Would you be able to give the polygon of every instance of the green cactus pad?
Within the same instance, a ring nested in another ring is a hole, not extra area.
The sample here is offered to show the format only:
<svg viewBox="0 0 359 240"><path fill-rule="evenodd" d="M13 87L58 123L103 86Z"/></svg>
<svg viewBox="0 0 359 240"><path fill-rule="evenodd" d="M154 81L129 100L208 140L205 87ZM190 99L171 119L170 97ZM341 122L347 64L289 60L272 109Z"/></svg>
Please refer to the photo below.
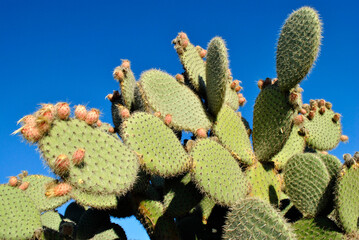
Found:
<svg viewBox="0 0 359 240"><path fill-rule="evenodd" d="M282 28L279 40L278 41L276 63L279 86L282 91L287 91L292 88L302 80L307 75L316 59L318 54L321 40L321 23L318 14L314 9L307 7L302 7L290 15Z"/></svg>
<svg viewBox="0 0 359 240"><path fill-rule="evenodd" d="M279 202L281 189L280 183L274 168L271 164L256 162L255 164L247 168L245 173L251 185L251 189L250 196L259 198L267 201L273 205L277 206Z"/></svg>
<svg viewBox="0 0 359 240"><path fill-rule="evenodd" d="M48 197L45 195L46 191L46 186L52 182L56 183L58 181L54 179L53 178L41 175L28 175L21 180L24 182L29 182L29 184L28 188L24 191L28 196L28 197L36 203L36 206L39 210L41 212L56 208L62 205L67 202L70 198L70 197L71 196L67 195L56 197Z"/></svg>
<svg viewBox="0 0 359 240"><path fill-rule="evenodd" d="M234 110L236 111L239 107L239 101L238 96L236 91L230 87L231 83L232 82L228 82L226 87L225 98L224 102Z"/></svg>
<svg viewBox="0 0 359 240"><path fill-rule="evenodd" d="M35 204L23 191L17 188L5 185L0 185L0 239L9 239L7 240L16 239L30 239L34 234L35 230L41 229L42 225L40 217L40 213Z"/></svg>
<svg viewBox="0 0 359 240"><path fill-rule="evenodd" d="M358 232L359 206L359 165L357 162L349 167L347 165L343 165L338 177L337 182L335 193L336 198L335 199L336 209L340 224L346 233Z"/></svg>
<svg viewBox="0 0 359 240"><path fill-rule="evenodd" d="M216 204L216 202L210 198L206 196L204 196L200 202L195 208L191 210L191 213L196 211L200 213L202 217L202 222L203 224L207 224L208 219L211 214L212 210Z"/></svg>
<svg viewBox="0 0 359 240"><path fill-rule="evenodd" d="M206 93L208 104L209 109L213 116L217 116L224 102L228 79L229 76L228 71L229 67L227 49L225 43L223 39L219 37L214 37L210 42L207 49L206 74L206 79L207 83L206 88Z"/></svg>
<svg viewBox="0 0 359 240"><path fill-rule="evenodd" d="M61 223L63 219L63 216L58 213L59 212L53 211L47 211L42 214L41 217L42 226L58 231Z"/></svg>
<svg viewBox="0 0 359 240"><path fill-rule="evenodd" d="M302 219L298 221L293 224L294 231L296 235L298 240L314 239L317 240L344 240L345 238L336 225L332 221L325 217L318 217L316 218L306 219Z"/></svg>
<svg viewBox="0 0 359 240"><path fill-rule="evenodd" d="M207 130L211 127L211 123L199 97L195 94L186 86L176 81L176 79L166 73L156 70L150 70L145 72L141 76L141 84L142 94L145 99L146 104L154 111L161 113L161 117L164 117L169 114L172 116L172 120L169 125L176 130L181 130L190 131L194 133L201 128Z"/></svg>
<svg viewBox="0 0 359 240"><path fill-rule="evenodd" d="M152 174L168 177L180 174L189 169L190 163L190 158L171 129L166 126L159 118L144 112L137 112L139 113L132 114L131 117L124 122L122 132L124 142L134 150L137 154L141 155L141 164L144 169Z"/></svg>
<svg viewBox="0 0 359 240"><path fill-rule="evenodd" d="M328 154L317 153L317 154L325 165L328 171L330 178L336 178L338 174L341 169L342 164L340 160L336 157L334 155Z"/></svg>
<svg viewBox="0 0 359 240"><path fill-rule="evenodd" d="M198 141L190 153L193 159L192 179L200 190L216 201L220 205L230 206L240 199L245 197L248 193L249 187L247 180L237 162L226 149L216 142L210 139L203 139L205 140Z"/></svg>
<svg viewBox="0 0 359 240"><path fill-rule="evenodd" d="M236 112L232 110L229 106L223 104L223 106L217 117L217 119L214 125L213 130L215 134L226 148L242 163L249 165L254 164L254 153L253 153L249 137L248 136L246 128L243 122Z"/></svg>
<svg viewBox="0 0 359 240"><path fill-rule="evenodd" d="M294 156L294 155L299 153L303 153L305 148L306 144L304 137L301 135L299 131L300 129L298 125L293 125L291 134L283 147L274 157L272 157L271 161L274 162L276 169L279 170L283 169L283 168L290 157Z"/></svg>
<svg viewBox="0 0 359 240"><path fill-rule="evenodd" d="M136 155L126 146L120 141L100 130L92 127L88 125L83 121L76 119L71 119L67 121L55 120L49 133L40 140L39 146L48 165L53 169L55 168L55 159L61 154L65 154L71 159L72 154L79 148L85 149L84 163L79 166L71 165L69 175L67 179L72 185L80 190L85 191L103 194L114 194L123 195L132 187L136 179L139 166Z"/></svg>
<svg viewBox="0 0 359 240"><path fill-rule="evenodd" d="M224 228L224 232L223 239L249 239L260 240L264 239L283 240L288 240L295 239L295 236L290 226L278 212L267 202L263 200L249 198L240 200L236 205L232 207L231 211L228 213Z"/></svg>
<svg viewBox="0 0 359 240"><path fill-rule="evenodd" d="M182 179L177 181L173 181L167 186L168 190L164 197L163 203L165 210L164 215L174 217L180 217L186 214L201 201L202 195L198 191L195 186L190 180L191 180L190 174L188 174Z"/></svg>
<svg viewBox="0 0 359 240"><path fill-rule="evenodd" d="M322 115L319 111L319 108L316 109L314 118L310 120L306 119L304 122L304 126L307 132L306 141L309 146L315 149L320 150L330 150L334 148L339 144L342 133L341 125L340 121L336 122L332 120L335 113L331 109L326 109Z"/></svg>
<svg viewBox="0 0 359 240"><path fill-rule="evenodd" d="M196 91L197 92L203 93L205 92L206 82L206 74L205 63L201 57L200 56L198 51L194 45L190 43L189 38L188 41L188 45L181 54L178 54L180 60L186 72L186 74L191 84Z"/></svg>
<svg viewBox="0 0 359 240"><path fill-rule="evenodd" d="M284 170L284 180L286 189L286 193L299 211L305 216L313 217L319 215L323 210L327 211L330 207L328 198L333 190L328 188L331 180L328 170L322 160L315 153L303 153L301 154L297 154L290 158L286 164Z"/></svg>
<svg viewBox="0 0 359 240"><path fill-rule="evenodd" d="M115 208L117 205L117 199L115 194L101 194L92 192L88 192L81 189L75 188L73 188L70 195L78 204L84 206L88 206L99 209L108 209Z"/></svg>
<svg viewBox="0 0 359 240"><path fill-rule="evenodd" d="M163 217L164 209L163 205L160 201L150 200L145 199L140 201L139 202L139 203L137 211L136 216L146 229L149 235L153 234L158 221L160 217Z"/></svg>
<svg viewBox="0 0 359 240"><path fill-rule="evenodd" d="M125 106L129 109L131 109L132 106L135 99L135 92L136 80L132 71L130 68L127 68L120 66L116 68L115 71L122 71L123 73L123 79L120 79L119 82L120 82L121 94L122 95Z"/></svg>
<svg viewBox="0 0 359 240"><path fill-rule="evenodd" d="M253 116L253 145L255 153L259 161L267 161L281 150L290 135L292 127L292 119L294 115L294 112L290 103L289 103L287 94L281 92L276 84L264 88L259 94L255 102Z"/></svg>

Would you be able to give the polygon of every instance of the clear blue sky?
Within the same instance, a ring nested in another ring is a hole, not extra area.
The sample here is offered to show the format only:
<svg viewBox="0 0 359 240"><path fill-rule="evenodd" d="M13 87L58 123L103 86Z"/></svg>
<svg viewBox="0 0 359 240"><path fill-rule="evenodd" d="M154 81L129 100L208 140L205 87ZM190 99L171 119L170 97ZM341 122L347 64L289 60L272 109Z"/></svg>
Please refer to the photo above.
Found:
<svg viewBox="0 0 359 240"><path fill-rule="evenodd" d="M90 107L97 107L103 112L102 121L111 122L110 103L103 98L119 86L112 78L112 70L121 63L121 59L128 59L132 61L132 68L137 79L144 70L152 68L162 69L173 75L183 70L170 41L181 31L186 32L193 43L205 47L212 37L221 36L226 40L230 57L230 65L234 78L241 80L244 88L243 94L248 101L245 107L241 109L243 115L252 123L252 112L255 99L259 91L256 85L257 79L276 76L275 65L275 48L280 28L288 14L305 4L318 10L324 23L323 42L319 58L313 71L302 84L304 102L314 99L323 98L333 103L333 109L342 114L343 133L349 136L349 143L345 144L341 143L332 153L340 158L345 153L353 153L359 150L359 109L358 98L359 40L359 0L325 1L274 1L118 1L43 1L1 0L0 5L0 74L1 78L0 99L1 108L0 149L0 183L6 183L8 176L16 175L22 170L28 170L30 174L51 174L43 165L35 146L27 144L18 136L9 135L17 128L16 123L21 117L34 111L40 103L54 103L60 101L68 101L74 104L86 104ZM145 232L139 230L135 220L123 225L130 239L147 239Z"/></svg>

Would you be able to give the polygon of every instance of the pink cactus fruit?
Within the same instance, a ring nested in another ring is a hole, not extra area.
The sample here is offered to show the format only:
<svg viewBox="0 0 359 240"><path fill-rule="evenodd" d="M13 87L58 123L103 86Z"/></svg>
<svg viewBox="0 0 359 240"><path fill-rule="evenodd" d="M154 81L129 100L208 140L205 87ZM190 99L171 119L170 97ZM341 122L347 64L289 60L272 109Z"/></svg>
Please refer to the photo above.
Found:
<svg viewBox="0 0 359 240"><path fill-rule="evenodd" d="M57 196L63 196L69 193L70 192L72 188L70 184L66 183L61 183L57 184L54 188L54 195Z"/></svg>
<svg viewBox="0 0 359 240"><path fill-rule="evenodd" d="M72 157L72 161L75 165L79 165L80 164L84 161L85 153L85 149L81 148L77 149L73 154Z"/></svg>
<svg viewBox="0 0 359 240"><path fill-rule="evenodd" d="M308 117L309 120L312 120L313 119L315 115L315 110L314 112L313 110L309 112L307 117Z"/></svg>
<svg viewBox="0 0 359 240"><path fill-rule="evenodd" d="M42 108L37 112L37 116L38 118L42 118L49 122L51 124L55 117L55 106L52 104L41 104Z"/></svg>
<svg viewBox="0 0 359 240"><path fill-rule="evenodd" d="M236 93L237 92L241 91L242 87L238 85L235 89Z"/></svg>
<svg viewBox="0 0 359 240"><path fill-rule="evenodd" d="M97 126L100 127L102 126L102 121L100 120L99 119L96 123Z"/></svg>
<svg viewBox="0 0 359 240"><path fill-rule="evenodd" d="M308 112L303 108L298 112L304 115Z"/></svg>
<svg viewBox="0 0 359 240"><path fill-rule="evenodd" d="M107 99L112 102L113 98L113 94L109 94L107 95L106 95L105 99Z"/></svg>
<svg viewBox="0 0 359 240"><path fill-rule="evenodd" d="M49 131L51 127L51 123L48 121L42 118L38 118L36 121L36 126L41 133L43 134Z"/></svg>
<svg viewBox="0 0 359 240"><path fill-rule="evenodd" d="M261 89L262 89L264 85L264 82L261 78L257 83L258 88Z"/></svg>
<svg viewBox="0 0 359 240"><path fill-rule="evenodd" d="M182 32L180 32L179 35L180 39L188 39L188 37L186 33Z"/></svg>
<svg viewBox="0 0 359 240"><path fill-rule="evenodd" d="M120 81L122 81L124 79L124 75L123 70L121 66L117 67L116 67L113 72L113 76L115 80Z"/></svg>
<svg viewBox="0 0 359 240"><path fill-rule="evenodd" d="M108 131L111 133L115 133L115 129L113 127L109 127Z"/></svg>
<svg viewBox="0 0 359 240"><path fill-rule="evenodd" d="M67 120L70 115L71 111L68 103L64 102L60 102L56 104L55 107L58 118L60 118L62 120Z"/></svg>
<svg viewBox="0 0 359 240"><path fill-rule="evenodd" d="M22 127L20 131L23 137L28 141L32 143L34 143L41 139L43 135L43 133L35 126L37 125L30 124L26 124L26 125Z"/></svg>
<svg viewBox="0 0 359 240"><path fill-rule="evenodd" d="M86 107L83 105L77 105L75 108L75 117L80 120L84 120L86 119L87 111Z"/></svg>
<svg viewBox="0 0 359 240"><path fill-rule="evenodd" d="M303 123L304 122L304 118L303 115L296 115L298 116L294 117L293 121L295 125L299 125Z"/></svg>
<svg viewBox="0 0 359 240"><path fill-rule="evenodd" d="M230 85L231 89L235 89L236 87L236 82L234 80Z"/></svg>
<svg viewBox="0 0 359 240"><path fill-rule="evenodd" d="M22 182L19 187L19 189L23 190L23 191L27 189L29 185L29 182Z"/></svg>
<svg viewBox="0 0 359 240"><path fill-rule="evenodd" d="M318 106L320 107L325 106L325 101L326 100L322 99L320 101L319 99Z"/></svg>
<svg viewBox="0 0 359 240"><path fill-rule="evenodd" d="M206 138L207 137L207 133L205 129L201 128L200 128L196 130L196 136L200 138Z"/></svg>
<svg viewBox="0 0 359 240"><path fill-rule="evenodd" d="M130 117L130 112L127 108L123 107L122 108L120 112L121 117L125 119Z"/></svg>
<svg viewBox="0 0 359 240"><path fill-rule="evenodd" d="M349 137L345 135L341 135L340 140L343 142L347 142L349 139Z"/></svg>
<svg viewBox="0 0 359 240"><path fill-rule="evenodd" d="M59 155L58 155L55 161L55 167L54 165L56 172L60 175L61 175L68 172L68 171L70 167L70 161L66 154L61 154Z"/></svg>
<svg viewBox="0 0 359 240"><path fill-rule="evenodd" d="M99 120L100 111L97 109L90 109L92 110L88 111L87 116L86 114L85 122L90 125L94 124L95 123Z"/></svg>
<svg viewBox="0 0 359 240"><path fill-rule="evenodd" d="M319 110L320 115L321 114L324 114L326 110L326 107L325 106L321 106Z"/></svg>
<svg viewBox="0 0 359 240"><path fill-rule="evenodd" d="M14 187L18 184L18 180L17 177L13 176L12 175L9 179L9 182L8 182L10 186Z"/></svg>
<svg viewBox="0 0 359 240"><path fill-rule="evenodd" d="M199 54L201 58L204 58L207 54L207 50L203 49L202 49Z"/></svg>
<svg viewBox="0 0 359 240"><path fill-rule="evenodd" d="M243 96L242 94L238 94L238 101L240 106L243 106L245 104L246 100Z"/></svg>
<svg viewBox="0 0 359 240"><path fill-rule="evenodd" d="M122 60L122 62L121 66L124 68L130 68L130 61L128 60Z"/></svg>
<svg viewBox="0 0 359 240"><path fill-rule="evenodd" d="M154 113L154 116L159 117L161 116L161 113L158 111Z"/></svg>
<svg viewBox="0 0 359 240"><path fill-rule="evenodd" d="M178 82L183 83L184 83L184 76L181 74L177 74L175 77Z"/></svg>
<svg viewBox="0 0 359 240"><path fill-rule="evenodd" d="M342 116L338 113L335 113L333 117L333 121L336 122L338 122L340 120L340 116Z"/></svg>
<svg viewBox="0 0 359 240"><path fill-rule="evenodd" d="M169 125L172 121L172 115L168 114L165 116L165 117L164 121L166 125Z"/></svg>

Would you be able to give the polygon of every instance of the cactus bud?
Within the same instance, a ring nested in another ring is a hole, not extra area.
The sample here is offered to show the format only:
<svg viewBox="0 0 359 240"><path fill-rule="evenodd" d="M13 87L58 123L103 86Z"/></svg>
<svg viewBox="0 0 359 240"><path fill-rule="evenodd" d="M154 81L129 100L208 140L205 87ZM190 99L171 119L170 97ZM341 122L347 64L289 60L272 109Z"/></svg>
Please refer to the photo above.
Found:
<svg viewBox="0 0 359 240"><path fill-rule="evenodd" d="M240 97L238 101L240 106L243 106L245 104L246 100L244 97L241 97L241 99Z"/></svg>
<svg viewBox="0 0 359 240"><path fill-rule="evenodd" d="M188 37L186 33L182 32L180 32L179 35L180 39L188 39Z"/></svg>
<svg viewBox="0 0 359 240"><path fill-rule="evenodd" d="M295 125L299 125L303 123L304 122L304 118L303 115L296 115L298 116L294 117L293 121Z"/></svg>
<svg viewBox="0 0 359 240"><path fill-rule="evenodd" d="M122 108L120 112L121 117L124 119L131 117L130 116L130 112L127 108L123 107Z"/></svg>
<svg viewBox="0 0 359 240"><path fill-rule="evenodd" d="M326 102L325 105L325 107L329 110L333 109L332 108L332 104L330 102Z"/></svg>
<svg viewBox="0 0 359 240"><path fill-rule="evenodd" d="M61 175L65 174L68 170L70 166L70 161L68 157L64 154L59 154L55 161L55 167L54 167L57 174Z"/></svg>
<svg viewBox="0 0 359 240"><path fill-rule="evenodd" d="M100 127L102 126L102 121L100 120L99 119L96 123L97 126Z"/></svg>
<svg viewBox="0 0 359 240"><path fill-rule="evenodd" d="M185 150L188 152L190 152L193 147L194 146L196 142L193 140L188 140L185 144Z"/></svg>
<svg viewBox="0 0 359 240"><path fill-rule="evenodd" d="M86 119L87 111L86 107L83 105L77 105L75 108L75 117L79 119L80 120L84 120Z"/></svg>
<svg viewBox="0 0 359 240"><path fill-rule="evenodd" d="M264 82L261 78L257 83L258 88L261 90L263 88Z"/></svg>
<svg viewBox="0 0 359 240"><path fill-rule="evenodd" d="M85 155L85 149L81 148L78 149L73 153L72 158L72 162L76 165L78 165L82 163L84 159Z"/></svg>
<svg viewBox="0 0 359 240"><path fill-rule="evenodd" d="M64 102L60 102L55 105L57 116L62 120L67 120L71 112L70 108L68 103Z"/></svg>
<svg viewBox="0 0 359 240"><path fill-rule="evenodd" d="M185 40L182 40L182 42L181 46L184 48L186 48L187 47L189 43L187 39L183 39Z"/></svg>
<svg viewBox="0 0 359 240"><path fill-rule="evenodd" d="M22 182L19 187L19 189L23 190L23 191L27 189L29 185L29 182Z"/></svg>
<svg viewBox="0 0 359 240"><path fill-rule="evenodd" d="M106 95L105 99L107 99L112 102L113 98L113 94L109 94L107 95Z"/></svg>
<svg viewBox="0 0 359 240"><path fill-rule="evenodd" d="M23 137L27 140L32 143L36 142L42 138L43 134L36 126L32 125L28 124L30 125L25 125L25 126L20 129L22 130L20 130Z"/></svg>
<svg viewBox="0 0 359 240"><path fill-rule="evenodd" d="M345 135L341 135L340 140L343 142L347 142L349 139L349 137Z"/></svg>
<svg viewBox="0 0 359 240"><path fill-rule="evenodd" d="M126 68L130 68L130 61L128 60L122 60L122 62L121 67Z"/></svg>
<svg viewBox="0 0 359 240"><path fill-rule="evenodd" d="M199 128L198 130L197 128L196 135L197 137L202 138L206 138L207 137L207 133L203 128Z"/></svg>
<svg viewBox="0 0 359 240"><path fill-rule="evenodd" d="M113 73L113 75L114 79L118 81L122 81L124 79L124 75L123 71L121 67L116 67Z"/></svg>
<svg viewBox="0 0 359 240"><path fill-rule="evenodd" d="M154 116L159 117L161 116L161 113L158 111L154 113Z"/></svg>
<svg viewBox="0 0 359 240"><path fill-rule="evenodd" d="M308 112L303 108L298 112L304 115Z"/></svg>
<svg viewBox="0 0 359 240"><path fill-rule="evenodd" d="M263 87L264 87L268 86L272 84L272 80L270 78L266 78L264 82Z"/></svg>
<svg viewBox="0 0 359 240"><path fill-rule="evenodd" d="M13 176L12 175L9 179L9 182L8 182L10 186L14 187L18 184L18 180L17 177Z"/></svg>
<svg viewBox="0 0 359 240"><path fill-rule="evenodd" d="M320 107L319 112L320 114L324 114L326 110L326 108L327 107L324 106Z"/></svg>
<svg viewBox="0 0 359 240"><path fill-rule="evenodd" d="M169 125L172 121L172 115L168 114L165 116L165 117L164 121L166 125Z"/></svg>
<svg viewBox="0 0 359 240"><path fill-rule="evenodd" d="M322 99L318 101L318 107L322 107L325 106L325 101L326 100Z"/></svg>
<svg viewBox="0 0 359 240"><path fill-rule="evenodd" d="M236 92L238 92L243 88L241 86L237 86L235 89Z"/></svg>
<svg viewBox="0 0 359 240"><path fill-rule="evenodd" d="M87 114L85 120L86 123L90 125L91 125L95 123L99 120L99 115L100 113L98 109L91 109Z"/></svg>
<svg viewBox="0 0 359 240"><path fill-rule="evenodd" d="M313 119L315 115L315 111L310 111L308 114L307 118L310 120L312 120Z"/></svg>
<svg viewBox="0 0 359 240"><path fill-rule="evenodd" d="M183 83L184 83L184 76L181 74L177 74L175 77L178 82Z"/></svg>
<svg viewBox="0 0 359 240"><path fill-rule="evenodd" d="M112 127L111 127L107 130L111 133L115 133L115 129Z"/></svg>
<svg viewBox="0 0 359 240"><path fill-rule="evenodd" d="M53 183L51 183L47 185L45 195L48 197L54 197L63 196L67 194L71 191L72 188L70 184L66 183L57 183L59 184Z"/></svg>
<svg viewBox="0 0 359 240"><path fill-rule="evenodd" d="M335 113L337 114L334 114L333 119L334 122L339 122L340 118L340 114L339 113Z"/></svg>
<svg viewBox="0 0 359 240"><path fill-rule="evenodd" d="M207 52L207 50L203 49L202 49L199 54L201 58L204 58L206 56Z"/></svg>
<svg viewBox="0 0 359 240"><path fill-rule="evenodd" d="M234 80L230 85L231 89L235 89L237 84L236 83Z"/></svg>

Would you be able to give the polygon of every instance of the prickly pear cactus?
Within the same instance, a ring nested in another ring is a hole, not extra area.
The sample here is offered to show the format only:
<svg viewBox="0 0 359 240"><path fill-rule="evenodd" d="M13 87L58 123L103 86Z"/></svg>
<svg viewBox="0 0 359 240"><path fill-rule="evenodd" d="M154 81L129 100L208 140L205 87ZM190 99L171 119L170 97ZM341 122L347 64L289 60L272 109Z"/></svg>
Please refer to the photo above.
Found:
<svg viewBox="0 0 359 240"><path fill-rule="evenodd" d="M332 104L322 99L302 104L302 90L299 84L312 68L318 54L321 38L321 21L317 12L309 7L303 7L292 13L283 25L277 48L277 78L257 81L260 92L255 101L252 128L238 109L246 102L239 80L234 80L229 67L228 50L222 38L216 37L211 40L207 50L190 42L187 34L181 31L172 42L185 71L175 76L155 69L145 71L137 82L129 60L125 60L113 71L113 77L120 83L120 89L106 96L111 102L113 125L100 121L100 110L77 105L72 113L69 103L42 104L39 110L20 119L18 132L28 142L37 146L46 165L57 178L28 174L24 171L17 176L11 176L8 183L0 185L0 239L127 239L125 231L118 225L111 223L111 217L120 218L134 216L145 226L150 239L358 239L359 200L359 153L344 155L344 165L338 158L323 151L332 149L349 138L342 134L340 115L332 110ZM54 210L71 199L74 201L67 208L63 216Z"/></svg>

